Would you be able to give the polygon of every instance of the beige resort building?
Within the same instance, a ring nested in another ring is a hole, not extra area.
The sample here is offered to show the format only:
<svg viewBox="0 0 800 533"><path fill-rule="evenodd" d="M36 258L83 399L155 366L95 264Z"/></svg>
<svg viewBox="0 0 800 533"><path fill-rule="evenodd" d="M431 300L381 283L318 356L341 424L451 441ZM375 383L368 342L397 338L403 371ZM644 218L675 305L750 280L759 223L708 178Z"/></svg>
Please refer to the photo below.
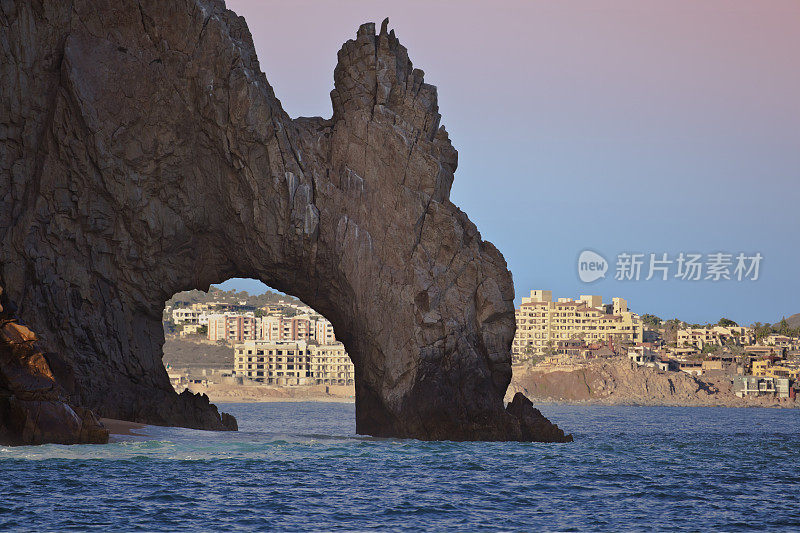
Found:
<svg viewBox="0 0 800 533"><path fill-rule="evenodd" d="M322 384L353 385L355 377L354 367L342 343L320 345L308 343L304 341L260 341L250 340L234 346L234 376L275 385L299 385Z"/></svg>
<svg viewBox="0 0 800 533"><path fill-rule="evenodd" d="M704 346L709 345L721 346L727 344L734 344L740 346L747 346L753 344L755 340L754 332L752 328L742 327L729 327L715 326L710 328L687 328L678 330L677 335L677 346L680 348L694 348L702 350Z"/></svg>
<svg viewBox="0 0 800 533"><path fill-rule="evenodd" d="M318 384L354 384L354 366L342 343L338 343L331 344L309 345L310 355L309 365L312 376Z"/></svg>
<svg viewBox="0 0 800 533"><path fill-rule="evenodd" d="M211 341L241 342L251 340L255 340L258 334L259 326L259 319L251 313L244 314L230 313L209 315L208 324L207 338Z"/></svg>
<svg viewBox="0 0 800 533"><path fill-rule="evenodd" d="M205 313L205 311L191 308L177 308L172 311L172 319L175 324L201 324L201 318Z"/></svg>
<svg viewBox="0 0 800 533"><path fill-rule="evenodd" d="M612 298L611 313L607 313L601 296L593 295L583 295L576 300L568 298L561 298L554 303L551 290L532 290L530 297L523 297L521 306L515 311L517 328L512 347L512 354L516 360L527 353L542 354L549 348L555 348L560 341L580 340L586 343L616 342L625 341L640 343L643 339L643 325L638 315L628 310L627 301L621 298Z"/></svg>
<svg viewBox="0 0 800 533"><path fill-rule="evenodd" d="M207 337L211 342L224 341L231 343L239 343L252 340L277 341L303 341L319 344L331 344L336 343L333 327L329 321L320 315L316 314L299 315L294 317L276 316L257 317L252 313L222 313L209 315L207 322L208 326Z"/></svg>
<svg viewBox="0 0 800 533"><path fill-rule="evenodd" d="M800 350L800 338L795 338L776 334L772 334L763 338L761 342L767 346L773 346L794 351Z"/></svg>

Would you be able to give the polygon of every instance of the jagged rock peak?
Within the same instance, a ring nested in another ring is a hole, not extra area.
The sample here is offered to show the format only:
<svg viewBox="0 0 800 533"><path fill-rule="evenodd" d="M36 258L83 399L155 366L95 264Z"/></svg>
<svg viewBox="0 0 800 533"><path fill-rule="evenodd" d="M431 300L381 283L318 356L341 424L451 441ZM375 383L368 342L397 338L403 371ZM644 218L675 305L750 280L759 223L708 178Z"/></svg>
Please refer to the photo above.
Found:
<svg viewBox="0 0 800 533"><path fill-rule="evenodd" d="M338 62L334 72L335 87L331 94L335 120L351 114L366 113L390 113L393 119L398 121L398 126L406 130L412 135L419 134L432 141L438 131L441 118L439 113L436 87L424 82L424 72L420 69L414 69L406 48L400 44L393 31L387 33L388 18L383 21L380 34L376 35L374 23L363 24L357 32L356 39L347 41L339 51Z"/></svg>

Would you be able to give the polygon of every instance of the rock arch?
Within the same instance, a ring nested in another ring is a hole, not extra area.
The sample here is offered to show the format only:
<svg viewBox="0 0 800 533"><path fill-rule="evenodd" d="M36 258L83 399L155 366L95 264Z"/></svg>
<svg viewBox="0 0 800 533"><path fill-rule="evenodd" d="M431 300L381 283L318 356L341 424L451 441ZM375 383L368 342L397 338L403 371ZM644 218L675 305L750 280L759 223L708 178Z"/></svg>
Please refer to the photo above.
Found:
<svg viewBox="0 0 800 533"><path fill-rule="evenodd" d="M502 400L511 376L509 348L514 333L513 284L503 257L448 198L458 157L439 118L436 88L426 83L391 30L366 23L340 50L334 75L333 118L289 118L260 69L246 22L215 0L154 1L77 0L72 5L56 2L3 4L2 21L2 105L8 114L0 118L0 283L17 306L17 313L38 335L55 378L71 402L106 416L152 423L223 429L227 422L202 398L172 393L161 360L161 313L165 300L182 289L208 289L210 283L232 277L251 277L302 299L331 320L356 365L357 429L363 434L431 439L485 439L564 440L564 435L519 397L507 411Z"/></svg>

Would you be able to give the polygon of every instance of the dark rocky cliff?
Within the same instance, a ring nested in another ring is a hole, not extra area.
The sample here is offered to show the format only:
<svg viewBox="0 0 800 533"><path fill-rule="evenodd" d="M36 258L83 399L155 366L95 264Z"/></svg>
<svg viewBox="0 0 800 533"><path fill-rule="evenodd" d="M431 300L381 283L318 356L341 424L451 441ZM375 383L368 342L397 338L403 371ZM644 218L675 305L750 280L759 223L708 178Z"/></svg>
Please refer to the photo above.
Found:
<svg viewBox="0 0 800 533"><path fill-rule="evenodd" d="M0 445L25 445L47 443L71 444L84 443L104 443L108 441L109 434L91 411L69 404L64 390L56 382L47 361L47 355L39 350L35 334L17 320L14 313L15 309L0 287Z"/></svg>
<svg viewBox="0 0 800 533"><path fill-rule="evenodd" d="M334 74L333 118L289 118L260 69L246 23L217 0L68 1L4 2L0 5L0 234L0 280L49 354L52 373L72 402L104 416L142 422L219 429L235 425L201 397L173 393L161 362L163 302L180 290L203 288L231 277L251 277L301 298L330 319L356 365L356 429L364 434L432 439L566 439L558 428L546 430L530 406L518 401L510 413L502 405L511 374L509 347L514 332L513 285L503 257L448 198L458 157L439 118L436 90L413 65L392 31L366 24L342 47Z"/></svg>

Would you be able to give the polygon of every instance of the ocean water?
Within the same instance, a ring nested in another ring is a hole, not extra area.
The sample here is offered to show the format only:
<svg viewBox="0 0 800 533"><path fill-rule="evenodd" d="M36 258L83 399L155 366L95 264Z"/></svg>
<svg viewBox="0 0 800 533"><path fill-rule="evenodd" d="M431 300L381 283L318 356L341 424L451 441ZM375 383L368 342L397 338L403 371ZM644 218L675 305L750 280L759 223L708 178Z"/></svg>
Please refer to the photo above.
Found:
<svg viewBox="0 0 800 533"><path fill-rule="evenodd" d="M56 446L0 448L0 530L266 530L577 530L796 530L800 528L800 410L539 405L544 414L575 435L574 444L428 442L366 438L355 435L353 404L276 403L272 404L225 404L220 407L238 416L241 432L221 433L147 426L138 437L117 437L117 442L102 446Z"/></svg>

